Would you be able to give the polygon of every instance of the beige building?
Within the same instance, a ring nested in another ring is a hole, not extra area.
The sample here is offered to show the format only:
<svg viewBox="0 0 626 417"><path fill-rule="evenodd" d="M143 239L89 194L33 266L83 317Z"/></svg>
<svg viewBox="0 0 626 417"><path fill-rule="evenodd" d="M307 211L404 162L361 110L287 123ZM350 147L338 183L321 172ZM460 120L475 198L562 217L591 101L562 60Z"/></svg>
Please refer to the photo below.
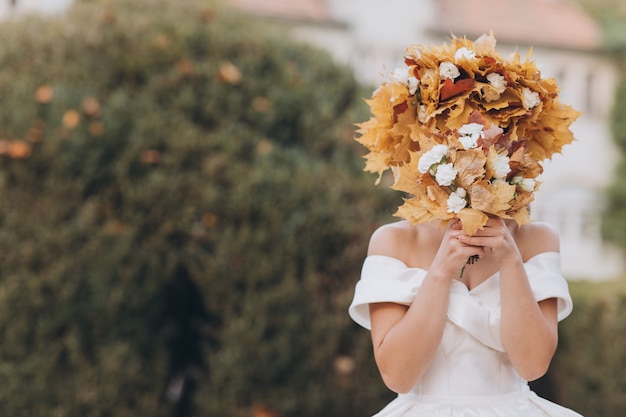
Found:
<svg viewBox="0 0 626 417"><path fill-rule="evenodd" d="M17 16L27 13L31 13L35 12L48 14L61 12L67 8L71 4L73 0L0 0L0 18L5 18Z"/></svg>
<svg viewBox="0 0 626 417"><path fill-rule="evenodd" d="M358 79L373 86L381 82L384 75L401 65L404 48L411 43L429 43L440 44L453 35L474 38L492 29L497 37L500 52L504 55L517 49L524 56L532 45L534 58L545 76L555 77L561 87L561 100L585 113L572 127L578 140L545 164L542 184L532 208L533 219L549 222L561 232L562 271L570 279L612 279L623 275L624 261L619 250L603 243L598 232L604 188L610 183L619 154L612 141L608 123L616 80L616 68L599 51L601 36L599 27L576 4L574 0L244 0L222 0L243 12L279 22L290 27L294 37L326 49L337 61L353 68ZM9 16L38 9L45 12L56 12L67 6L72 0L0 0L0 16Z"/></svg>

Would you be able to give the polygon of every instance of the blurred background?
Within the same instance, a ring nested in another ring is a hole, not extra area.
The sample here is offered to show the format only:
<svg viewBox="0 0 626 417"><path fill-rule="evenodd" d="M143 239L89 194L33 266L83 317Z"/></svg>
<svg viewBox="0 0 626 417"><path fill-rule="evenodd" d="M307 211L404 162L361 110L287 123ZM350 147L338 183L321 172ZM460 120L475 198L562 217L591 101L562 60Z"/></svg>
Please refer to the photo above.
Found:
<svg viewBox="0 0 626 417"><path fill-rule="evenodd" d="M538 393L588 416L622 417L626 412L626 349L624 249L626 242L626 169L622 158L626 148L626 4L619 0L161 0L0 0L0 351L0 416L110 416L355 417L372 415L393 397L377 376L368 333L348 320L347 311L372 230L391 220L401 197L374 184L375 176L363 172L363 150L354 140L355 124L370 117L364 101L385 76L401 64L404 48L413 43L441 44L455 35L473 39L493 29L501 56L517 51L524 57L530 49L544 76L555 77L562 89L561 100L584 113L573 126L577 140L546 164L541 187L531 208L533 219L549 222L561 232L563 270L575 299L575 312L561 325L559 349L548 375L532 384Z"/></svg>

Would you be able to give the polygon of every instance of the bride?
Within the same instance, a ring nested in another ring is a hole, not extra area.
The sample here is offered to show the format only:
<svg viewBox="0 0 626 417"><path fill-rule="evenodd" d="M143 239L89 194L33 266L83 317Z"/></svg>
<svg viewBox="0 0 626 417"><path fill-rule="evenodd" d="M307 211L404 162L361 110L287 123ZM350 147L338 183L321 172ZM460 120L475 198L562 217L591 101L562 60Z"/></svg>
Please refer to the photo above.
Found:
<svg viewBox="0 0 626 417"><path fill-rule="evenodd" d="M547 225L531 221L529 206L540 183L543 161L574 140L570 127L580 113L558 101L558 87L554 79L544 79L534 63L517 55L505 59L496 52L493 33L472 42L464 38L454 38L451 44L440 47L413 45L406 49L404 64L367 100L373 116L360 125L358 141L368 149L365 169L380 175L390 169L395 190L405 193L404 203L395 214L403 221L382 226L373 234L349 312L354 321L371 330L375 359L385 385L400 395L376 416L380 417L575 417L579 414L537 396L527 384L546 373L557 346L557 324L573 310L566 280L560 274L559 235Z"/></svg>
<svg viewBox="0 0 626 417"><path fill-rule="evenodd" d="M368 252L349 312L354 321L371 330L375 359L385 384L400 395L376 417L424 416L477 417L531 416L573 417L579 414L541 398L529 390L527 382L541 377L547 370L557 345L557 323L572 311L572 303L566 282L560 274L559 241L557 233L546 224L532 223L520 227L513 221L490 217L483 229L471 236L463 232L459 220L442 227L437 221L414 225L402 221L383 226L372 235ZM466 265L468 258L478 255L479 261Z"/></svg>

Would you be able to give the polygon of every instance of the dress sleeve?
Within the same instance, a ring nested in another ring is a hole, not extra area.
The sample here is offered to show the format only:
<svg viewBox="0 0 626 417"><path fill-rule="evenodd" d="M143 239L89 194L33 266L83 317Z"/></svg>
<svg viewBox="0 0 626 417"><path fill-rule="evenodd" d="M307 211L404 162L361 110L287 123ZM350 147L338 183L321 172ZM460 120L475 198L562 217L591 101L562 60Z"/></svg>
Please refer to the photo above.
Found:
<svg viewBox="0 0 626 417"><path fill-rule="evenodd" d="M371 331L369 304L379 302L392 302L405 305L410 305L423 281L426 271L418 268L409 268L401 261L391 257L375 255L366 257L361 272L361 277L356 286L353 300L348 311L351 318L358 324Z"/></svg>
<svg viewBox="0 0 626 417"><path fill-rule="evenodd" d="M537 255L527 261L525 265L526 270L529 281L536 300L540 301L551 298L557 298L558 302L558 320L560 321L564 319L572 312L573 304L569 291L568 283L561 274L560 255L558 252L546 252Z"/></svg>

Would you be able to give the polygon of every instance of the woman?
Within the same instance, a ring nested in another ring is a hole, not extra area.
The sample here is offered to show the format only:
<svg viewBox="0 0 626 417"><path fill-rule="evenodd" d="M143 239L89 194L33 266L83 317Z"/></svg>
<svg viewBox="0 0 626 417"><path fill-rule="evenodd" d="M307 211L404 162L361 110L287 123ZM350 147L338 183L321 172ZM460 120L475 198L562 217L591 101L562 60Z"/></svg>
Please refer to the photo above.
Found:
<svg viewBox="0 0 626 417"><path fill-rule="evenodd" d="M368 149L365 170L382 174L389 169L393 177L393 188L404 193L404 202L395 215L405 220L381 227L374 233L349 313L356 322L371 330L376 362L386 385L400 396L379 413L378 417L581 417L574 412L539 397L530 391L527 382L544 375L557 348L557 323L573 310L566 280L560 274L559 239L557 233L545 224L532 223L528 208L540 183L537 179L543 170L542 163L574 140L570 126L581 113L559 102L556 80L544 78L532 60L523 61L517 53L506 59L497 53L492 32L472 42L462 37L440 47L413 45L407 48L402 66L374 92L368 103L373 116L360 126L358 141Z"/></svg>
<svg viewBox="0 0 626 417"><path fill-rule="evenodd" d="M399 396L376 416L381 417L421 416L484 417L525 416L574 417L579 414L541 398L529 390L527 382L541 377L547 370L557 345L557 322L565 318L573 308L566 281L560 274L559 241L557 233L546 224L532 223L520 226L513 221L491 216L483 227L471 236L465 233L459 220L454 220L445 225L437 220L412 226L407 220L382 226L372 235L368 252L349 313L358 324L370 329L376 362L384 383ZM476 255L479 261L472 263L467 261Z"/></svg>

